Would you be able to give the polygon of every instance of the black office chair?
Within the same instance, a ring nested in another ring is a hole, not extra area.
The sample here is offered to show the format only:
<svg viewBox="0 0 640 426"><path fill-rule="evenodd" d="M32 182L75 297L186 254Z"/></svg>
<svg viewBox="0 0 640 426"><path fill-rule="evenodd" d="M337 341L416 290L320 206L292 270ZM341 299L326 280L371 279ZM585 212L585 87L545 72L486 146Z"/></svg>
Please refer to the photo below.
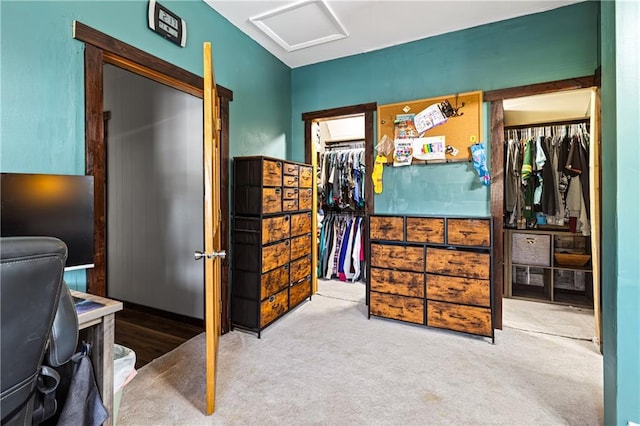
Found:
<svg viewBox="0 0 640 426"><path fill-rule="evenodd" d="M5 237L0 239L0 350L1 376L0 411L2 425L25 425L36 424L52 416L56 410L54 392L60 378L54 368L65 364L76 351L78 336L78 322L72 298L63 280L63 273L67 255L67 246L59 239L43 237Z"/></svg>

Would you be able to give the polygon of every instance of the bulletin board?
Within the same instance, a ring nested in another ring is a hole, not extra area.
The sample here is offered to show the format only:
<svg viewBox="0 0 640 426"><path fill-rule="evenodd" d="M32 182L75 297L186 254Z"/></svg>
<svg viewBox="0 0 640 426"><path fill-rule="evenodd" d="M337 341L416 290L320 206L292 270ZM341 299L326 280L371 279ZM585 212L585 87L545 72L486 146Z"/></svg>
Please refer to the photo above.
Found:
<svg viewBox="0 0 640 426"><path fill-rule="evenodd" d="M379 105L377 109L378 129L378 142L385 134L393 141L395 134L394 123L397 117L404 114L417 114L430 106L448 100L453 108L458 108L458 113L463 115L449 117L447 121L426 131L423 137L444 137L444 143L448 148L444 159L424 160L413 159L411 164L418 164L452 162L467 162L471 160L470 146L481 141L482 103L482 91L476 91L437 97L384 105ZM393 164L393 153L387 156L388 164Z"/></svg>

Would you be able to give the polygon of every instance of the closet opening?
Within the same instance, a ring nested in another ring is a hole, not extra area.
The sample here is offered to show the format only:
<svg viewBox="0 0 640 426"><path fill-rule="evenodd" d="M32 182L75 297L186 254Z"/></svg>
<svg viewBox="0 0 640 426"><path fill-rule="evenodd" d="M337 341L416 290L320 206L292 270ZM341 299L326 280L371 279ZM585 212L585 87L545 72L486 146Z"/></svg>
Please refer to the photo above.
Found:
<svg viewBox="0 0 640 426"><path fill-rule="evenodd" d="M504 154L503 161L504 179L503 244L504 275L503 297L519 301L508 304L512 314L532 315L542 329L552 333L569 335L580 333L579 337L590 340L600 341L600 184L598 124L599 112L596 88L586 88L503 100L504 120Z"/></svg>
<svg viewBox="0 0 640 426"><path fill-rule="evenodd" d="M314 247L313 269L316 278L313 291L330 296L365 303L367 296L366 286L367 236L365 231L367 215L373 212L373 186L369 176L373 160L373 113L377 107L375 103L302 114L305 122L306 162L313 164L316 177L314 188L314 210L316 243Z"/></svg>

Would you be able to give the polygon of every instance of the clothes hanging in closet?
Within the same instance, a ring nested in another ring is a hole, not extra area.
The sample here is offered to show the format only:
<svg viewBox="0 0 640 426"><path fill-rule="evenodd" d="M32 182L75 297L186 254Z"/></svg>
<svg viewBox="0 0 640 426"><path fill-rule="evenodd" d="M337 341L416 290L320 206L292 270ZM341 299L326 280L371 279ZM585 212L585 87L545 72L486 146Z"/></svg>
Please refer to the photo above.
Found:
<svg viewBox="0 0 640 426"><path fill-rule="evenodd" d="M341 215L328 213L322 220L319 247L319 257L317 276L328 279L337 278L343 281L353 281L364 279L364 234L363 230L364 222L363 217Z"/></svg>
<svg viewBox="0 0 640 426"><path fill-rule="evenodd" d="M353 211L365 209L365 197L364 186L366 173L365 168L364 148L342 150L323 152L320 159L320 175L318 187L318 196L323 210Z"/></svg>
<svg viewBox="0 0 640 426"><path fill-rule="evenodd" d="M507 130L505 165L505 225L509 227L530 228L545 224L569 227L572 232L580 232L584 235L590 234L589 211L590 196L588 163L589 135L584 124L576 125L538 127L516 130Z"/></svg>

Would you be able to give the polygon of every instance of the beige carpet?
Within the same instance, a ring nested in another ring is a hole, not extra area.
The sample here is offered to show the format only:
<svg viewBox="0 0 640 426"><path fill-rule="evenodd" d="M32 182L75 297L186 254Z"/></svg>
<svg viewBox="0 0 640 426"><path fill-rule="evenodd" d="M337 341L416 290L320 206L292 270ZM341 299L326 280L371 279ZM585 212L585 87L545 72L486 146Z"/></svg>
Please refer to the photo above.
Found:
<svg viewBox="0 0 640 426"><path fill-rule="evenodd" d="M204 335L199 335L172 352L145 366L125 389L120 410L119 425L251 425L274 424L310 425L453 425L472 424L527 425L597 425L603 423L602 358L592 342L509 328L497 332L495 346L486 339L375 318L367 320L365 304L332 296L316 295L264 331L260 340L251 334L235 331L220 337L216 414L205 417Z"/></svg>

